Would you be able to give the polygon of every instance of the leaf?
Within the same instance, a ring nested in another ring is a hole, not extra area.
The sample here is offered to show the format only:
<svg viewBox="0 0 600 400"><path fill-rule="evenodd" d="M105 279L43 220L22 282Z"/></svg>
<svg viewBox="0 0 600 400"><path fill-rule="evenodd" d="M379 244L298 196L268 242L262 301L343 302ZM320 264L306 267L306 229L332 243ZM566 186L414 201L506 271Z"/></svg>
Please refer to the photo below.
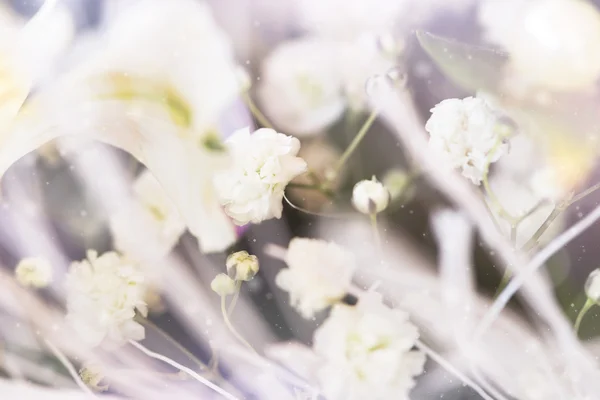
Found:
<svg viewBox="0 0 600 400"><path fill-rule="evenodd" d="M503 68L508 59L508 54L493 49L465 44L451 39L441 37L425 31L417 31L416 36L421 46L433 60L445 75L455 84L465 90L473 92L481 90L494 93L498 91L498 85L503 75Z"/></svg>

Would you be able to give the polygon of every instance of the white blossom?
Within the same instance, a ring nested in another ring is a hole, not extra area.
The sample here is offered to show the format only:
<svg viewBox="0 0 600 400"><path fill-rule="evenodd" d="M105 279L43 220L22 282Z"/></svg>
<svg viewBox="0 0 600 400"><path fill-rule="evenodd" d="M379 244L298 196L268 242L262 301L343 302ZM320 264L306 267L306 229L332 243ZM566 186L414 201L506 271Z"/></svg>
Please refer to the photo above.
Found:
<svg viewBox="0 0 600 400"><path fill-rule="evenodd" d="M355 208L360 212L366 214L376 214L386 209L390 201L390 193L384 185L373 177L373 179L360 181L354 186L352 196L352 202Z"/></svg>
<svg viewBox="0 0 600 400"><path fill-rule="evenodd" d="M217 174L215 178L216 189L222 205L227 213L237 225L244 225L251 222L258 223L271 218L280 218L283 208L282 201L286 185L295 177L306 171L307 165L302 159L296 156L300 148L300 143L297 139L266 128L260 129L251 134L249 127L237 131L225 142L233 161L233 165L228 169Z"/></svg>
<svg viewBox="0 0 600 400"><path fill-rule="evenodd" d="M79 372L81 379L85 384L93 390L99 392L103 392L108 390L109 386L101 383L104 380L105 376L103 369L99 364L91 362L87 362L82 367Z"/></svg>
<svg viewBox="0 0 600 400"><path fill-rule="evenodd" d="M309 37L286 42L278 46L264 61L261 70L261 81L257 94L264 111L277 127L297 136L306 136L320 133L341 116L345 108L345 100L342 92L340 72L336 67L336 47L328 41Z"/></svg>
<svg viewBox="0 0 600 400"><path fill-rule="evenodd" d="M595 302L600 302L600 269L596 269L590 273L586 281L585 286L585 292L587 297L591 300Z"/></svg>
<svg viewBox="0 0 600 400"><path fill-rule="evenodd" d="M353 255L343 248L334 243L316 239L295 238L290 241L285 260L288 268L280 271L276 277L276 284L290 295L290 303L306 318L312 317L315 313L324 309L335 303L345 296L349 289L353 274L356 268L356 263Z"/></svg>
<svg viewBox="0 0 600 400"><path fill-rule="evenodd" d="M67 319L83 341L91 346L96 346L101 344L118 345L128 340L142 340L145 335L143 326L133 320L137 311L145 317L147 309L144 299L146 288L145 277L141 271L140 265L114 252L107 252L100 256L94 250L88 250L87 259L72 263L67 278Z"/></svg>
<svg viewBox="0 0 600 400"><path fill-rule="evenodd" d="M417 328L410 323L407 313L389 308L382 303L381 296L375 293L368 293L361 295L356 306L341 304L335 305L329 317L315 333L313 349L324 361L324 365L318 369L317 373L325 398L332 400L361 400L365 399L382 400L409 400L409 390L415 385L414 377L422 373L425 360L425 355L419 351L412 350L419 335Z"/></svg>
<svg viewBox="0 0 600 400"><path fill-rule="evenodd" d="M22 285L37 288L44 288L52 282L53 271L52 266L47 259L39 257L29 257L21 260L18 264L15 270L15 275L18 282Z"/></svg>
<svg viewBox="0 0 600 400"><path fill-rule="evenodd" d="M487 163L497 161L506 152L506 147L503 143L503 138L497 128L497 119L492 110L486 102L479 98L468 97L464 99L448 99L441 102L431 110L432 114L425 127L430 135L430 147L450 166L454 168L460 168L463 175L468 178L475 184L479 184L487 172L486 167Z"/></svg>
<svg viewBox="0 0 600 400"><path fill-rule="evenodd" d="M511 59L511 64L519 75L530 83L558 91L571 91L585 89L592 86L600 75L600 55L597 50L600 45L600 14L594 4L583 0L541 0L539 1L530 1L522 11L522 17L511 21L511 29L515 32L507 46Z"/></svg>
<svg viewBox="0 0 600 400"><path fill-rule="evenodd" d="M234 293L236 289L236 284L234 280L224 273L219 273L211 282L211 288L213 291L221 296L226 296Z"/></svg>
<svg viewBox="0 0 600 400"><path fill-rule="evenodd" d="M251 255L245 251L238 251L228 256L226 263L228 274L238 281L249 281L255 276L259 269L259 263L258 259L255 255Z"/></svg>
<svg viewBox="0 0 600 400"><path fill-rule="evenodd" d="M130 207L125 206L110 217L110 226L113 237L114 245L116 249L138 260L149 258L159 258L168 254L176 244L186 228L185 222L181 216L176 206L167 195L161 185L148 170L138 176L133 185L134 200Z"/></svg>

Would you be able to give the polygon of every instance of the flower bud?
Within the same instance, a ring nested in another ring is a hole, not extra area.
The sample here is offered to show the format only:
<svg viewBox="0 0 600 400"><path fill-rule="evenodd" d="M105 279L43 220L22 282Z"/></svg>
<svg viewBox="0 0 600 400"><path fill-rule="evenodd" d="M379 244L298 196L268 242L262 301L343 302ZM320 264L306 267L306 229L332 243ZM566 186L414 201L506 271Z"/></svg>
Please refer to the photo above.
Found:
<svg viewBox="0 0 600 400"><path fill-rule="evenodd" d="M220 273L212 280L211 285L211 289L215 292L221 296L225 296L235 293L236 285L234 280L230 278L227 274Z"/></svg>
<svg viewBox="0 0 600 400"><path fill-rule="evenodd" d="M591 300L597 303L600 301L600 269L596 269L590 273L585 284L585 292L587 297Z"/></svg>
<svg viewBox="0 0 600 400"><path fill-rule="evenodd" d="M352 202L355 208L362 213L367 214L376 214L386 209L390 200L390 193L383 184L378 181L374 176L372 180L364 180L356 184L353 189Z"/></svg>
<svg viewBox="0 0 600 400"><path fill-rule="evenodd" d="M259 264L258 259L255 255L251 255L245 251L239 251L229 255L226 261L226 264L228 275L238 281L249 281L254 277L259 270Z"/></svg>
<svg viewBox="0 0 600 400"><path fill-rule="evenodd" d="M101 368L98 364L92 363L85 363L79 372L82 381L89 387L93 390L98 392L102 392L108 390L108 385L101 385L100 383L104 378L104 374Z"/></svg>
<svg viewBox="0 0 600 400"><path fill-rule="evenodd" d="M404 170L400 169L390 169L386 174L383 179L383 184L388 190L390 194L390 198L393 200L408 194L407 191L409 189L410 179L409 175Z"/></svg>
<svg viewBox="0 0 600 400"><path fill-rule="evenodd" d="M16 279L21 285L30 287L41 288L48 286L52 280L52 267L46 259L37 257L31 257L29 258L25 258L20 261L15 270Z"/></svg>

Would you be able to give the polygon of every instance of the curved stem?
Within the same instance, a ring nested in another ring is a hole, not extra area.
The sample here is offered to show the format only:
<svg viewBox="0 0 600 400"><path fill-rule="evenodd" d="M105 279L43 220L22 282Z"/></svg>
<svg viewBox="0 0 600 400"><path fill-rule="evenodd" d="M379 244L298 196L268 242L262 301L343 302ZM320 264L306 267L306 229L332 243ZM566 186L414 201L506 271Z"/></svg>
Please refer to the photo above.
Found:
<svg viewBox="0 0 600 400"><path fill-rule="evenodd" d="M378 112L375 110L373 110L353 140L345 151L342 155L336 166L334 170L334 176L337 176L342 168L349 158L354 152L360 143L364 138L372 125L378 116Z"/></svg>
<svg viewBox="0 0 600 400"><path fill-rule="evenodd" d="M49 341L45 339L45 344L51 351L55 356L67 370L74 380L80 389L88 395L95 398L97 397L93 392L83 381L73 365L62 351Z"/></svg>
<svg viewBox="0 0 600 400"><path fill-rule="evenodd" d="M273 125L270 122L267 118L260 110L247 91L242 93L242 98L252 114L256 119L262 126L267 128L274 129Z"/></svg>
<svg viewBox="0 0 600 400"><path fill-rule="evenodd" d="M227 314L229 317L232 313L235 307L240 294L241 287L242 283L242 281L237 281L236 284L235 292L232 300L229 305L227 309Z"/></svg>
<svg viewBox="0 0 600 400"><path fill-rule="evenodd" d="M254 348L241 336L233 326L230 321L227 312L225 304L225 296L221 296L221 310L224 320L225 323L227 327L234 336L238 340L254 353L258 354Z"/></svg>
<svg viewBox="0 0 600 400"><path fill-rule="evenodd" d="M587 300L578 314L574 326L575 333L578 334L581 322L582 322L583 318L589 310L595 303L591 300L588 297Z"/></svg>
<svg viewBox="0 0 600 400"><path fill-rule="evenodd" d="M206 370L207 366L199 359L187 349L174 339L167 333L163 329L159 327L155 324L147 319L139 315L136 315L135 320L143 325L148 327L152 329L162 336L166 340L199 366L201 370Z"/></svg>
<svg viewBox="0 0 600 400"><path fill-rule="evenodd" d="M181 371L186 373L201 383L228 399L233 400L240 400L231 394L220 387L211 382L194 371L161 354L154 352L148 349L144 346L136 341L130 340L129 343L133 346L137 348L148 356L164 362L174 367Z"/></svg>

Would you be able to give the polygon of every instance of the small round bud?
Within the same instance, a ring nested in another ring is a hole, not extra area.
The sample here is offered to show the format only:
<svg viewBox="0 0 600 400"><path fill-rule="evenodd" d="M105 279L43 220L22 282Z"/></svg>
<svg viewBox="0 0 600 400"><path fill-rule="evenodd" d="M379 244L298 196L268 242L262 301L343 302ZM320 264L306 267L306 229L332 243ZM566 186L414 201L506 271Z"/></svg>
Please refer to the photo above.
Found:
<svg viewBox="0 0 600 400"><path fill-rule="evenodd" d="M383 179L383 184L388 190L390 194L391 200L396 199L406 194L408 187L410 183L410 178L408 174L405 170L399 169L392 169L387 172Z"/></svg>
<svg viewBox="0 0 600 400"><path fill-rule="evenodd" d="M81 379L85 384L93 390L98 392L102 392L108 390L109 386L107 385L102 385L101 382L104 378L104 374L101 367L97 364L93 363L85 363L79 372Z"/></svg>
<svg viewBox="0 0 600 400"><path fill-rule="evenodd" d="M236 285L234 280L230 278L227 274L221 273L215 277L211 283L211 289L215 292L221 296L226 296L234 293L236 289Z"/></svg>
<svg viewBox="0 0 600 400"><path fill-rule="evenodd" d="M259 270L259 264L258 259L255 255L251 255L245 251L239 251L230 255L226 260L226 264L228 275L239 281L249 281L254 277Z"/></svg>
<svg viewBox="0 0 600 400"><path fill-rule="evenodd" d="M32 257L28 258L25 258L20 261L15 270L15 275L17 280L21 285L36 288L42 288L48 286L52 280L52 267L47 260L39 257Z"/></svg>
<svg viewBox="0 0 600 400"><path fill-rule="evenodd" d="M600 269L596 269L590 273L585 284L585 292L587 297L591 300L597 303L600 301Z"/></svg>
<svg viewBox="0 0 600 400"><path fill-rule="evenodd" d="M372 180L364 180L357 183L354 187L352 197L352 202L355 208L362 213L367 214L376 214L386 209L390 201L390 193L383 184L378 181L374 176Z"/></svg>

